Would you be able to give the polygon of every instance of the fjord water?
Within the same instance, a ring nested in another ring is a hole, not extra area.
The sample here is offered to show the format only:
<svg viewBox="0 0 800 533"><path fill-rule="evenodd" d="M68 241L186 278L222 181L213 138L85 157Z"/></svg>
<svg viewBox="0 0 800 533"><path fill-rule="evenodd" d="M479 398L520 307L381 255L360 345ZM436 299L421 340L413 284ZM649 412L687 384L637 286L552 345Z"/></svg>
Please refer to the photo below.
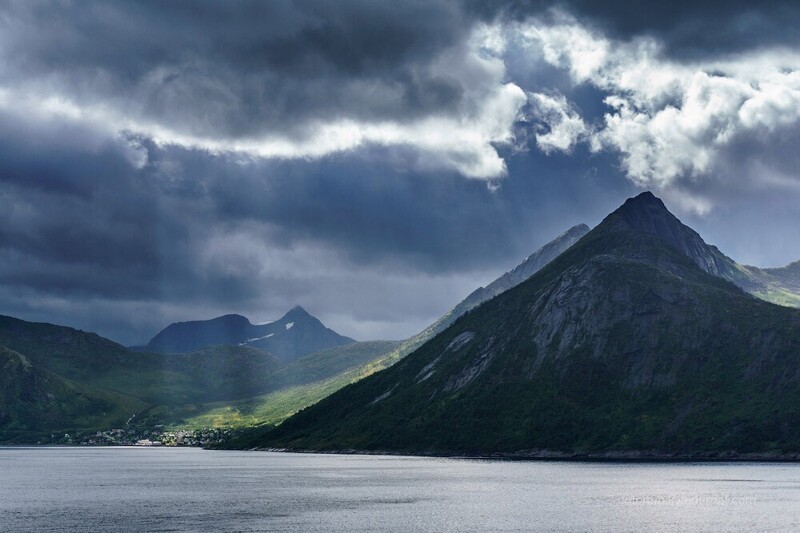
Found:
<svg viewBox="0 0 800 533"><path fill-rule="evenodd" d="M148 531L152 530L183 531L211 530L230 531L586 531L767 530L785 531L800 530L800 464L719 463L661 464L478 461L472 460L382 456L357 456L128 448L8 448L0 448L0 531Z"/></svg>

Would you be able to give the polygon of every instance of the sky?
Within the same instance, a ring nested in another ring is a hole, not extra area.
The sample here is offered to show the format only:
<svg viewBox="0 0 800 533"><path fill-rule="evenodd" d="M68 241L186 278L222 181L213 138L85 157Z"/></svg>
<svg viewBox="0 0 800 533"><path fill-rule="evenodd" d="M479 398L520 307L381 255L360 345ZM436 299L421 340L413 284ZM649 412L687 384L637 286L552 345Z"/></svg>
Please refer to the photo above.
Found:
<svg viewBox="0 0 800 533"><path fill-rule="evenodd" d="M779 266L800 259L800 40L800 6L795 2L429 0L171 2L2 0L0 14L0 314L91 330L126 345L144 343L168 323L240 313L259 323L275 319L299 304L338 332L360 340L405 338L424 328L477 287L486 284L575 223L595 225L627 198L647 189L658 195L677 216L735 260L758 266Z"/></svg>

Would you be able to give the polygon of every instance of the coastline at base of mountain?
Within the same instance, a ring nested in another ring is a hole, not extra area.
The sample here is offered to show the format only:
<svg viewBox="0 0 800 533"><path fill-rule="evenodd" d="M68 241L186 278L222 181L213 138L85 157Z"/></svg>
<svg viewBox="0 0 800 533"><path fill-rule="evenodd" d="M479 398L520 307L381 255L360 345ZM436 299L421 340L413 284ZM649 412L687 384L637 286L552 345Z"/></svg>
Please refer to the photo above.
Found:
<svg viewBox="0 0 800 533"><path fill-rule="evenodd" d="M279 448L314 451L357 450L504 456L534 455L524 450L556 450L565 457L593 456L609 458L637 450L661 450L668 457L699 458L741 454L750 457L793 457L800 447L800 310L760 301L729 281L729 264L695 232L683 224L653 194L645 193L629 200L562 254L526 281L473 309L394 366L340 390L271 430L260 430L230 445L239 448Z"/></svg>
<svg viewBox="0 0 800 533"><path fill-rule="evenodd" d="M594 462L769 462L800 462L800 452L749 452L741 453L733 450L696 452L669 452L653 450L633 450L582 452L568 452L544 449L538 450L525 450L514 452L498 452L479 454L463 452L372 450L347 449L333 450L293 449L264 447L243 448L241 451L308 454L339 455L430 457L477 460L541 461ZM232 449L223 442L203 446L209 450L223 450Z"/></svg>

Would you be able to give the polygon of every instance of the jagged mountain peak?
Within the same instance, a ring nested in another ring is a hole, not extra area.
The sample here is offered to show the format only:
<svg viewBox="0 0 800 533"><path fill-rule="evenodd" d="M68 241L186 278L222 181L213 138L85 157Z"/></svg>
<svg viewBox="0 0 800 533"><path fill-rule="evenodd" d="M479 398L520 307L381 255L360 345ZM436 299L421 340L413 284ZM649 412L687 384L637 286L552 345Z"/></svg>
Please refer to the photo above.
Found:
<svg viewBox="0 0 800 533"><path fill-rule="evenodd" d="M583 223L579 223L560 235L557 239L560 239L564 237L569 236L577 232L588 232L591 228L587 224Z"/></svg>
<svg viewBox="0 0 800 533"><path fill-rule="evenodd" d="M530 255L521 263L486 286L478 288L469 295L443 318L447 319L440 325L448 324L466 312L474 308L482 303L523 282L546 265L579 240L585 235L590 232L590 228L585 224L579 224L572 227Z"/></svg>
<svg viewBox="0 0 800 533"><path fill-rule="evenodd" d="M645 192L629 199L598 226L598 231L626 231L631 230L654 236L686 256L705 272L729 281L755 296L780 305L800 307L800 261L778 268L763 268L741 265L720 251L716 246L706 243L698 233L681 222L676 216L672 214L662 201L650 192Z"/></svg>
<svg viewBox="0 0 800 533"><path fill-rule="evenodd" d="M315 319L315 317L306 311L301 305L296 305L282 317L281 320L288 319L309 319L307 318Z"/></svg>
<svg viewBox="0 0 800 533"><path fill-rule="evenodd" d="M514 284L518 284L536 271L590 231L592 229L585 224L581 223L572 227L552 240L530 255L521 263L512 269L507 275L514 278Z"/></svg>
<svg viewBox="0 0 800 533"><path fill-rule="evenodd" d="M648 205L659 206L664 209L666 208L662 200L650 191L644 191L639 194L626 200L620 208L627 206L635 206Z"/></svg>
<svg viewBox="0 0 800 533"><path fill-rule="evenodd" d="M706 243L698 233L681 222L666 206L662 200L650 192L647 191L625 201L623 205L606 217L598 227L599 231L633 230L651 235L690 258L693 262L707 273L736 282L741 281L742 273L734 261L719 251L717 247Z"/></svg>
<svg viewBox="0 0 800 533"><path fill-rule="evenodd" d="M672 232L688 230L696 234L693 230L682 224L680 220L671 213L661 199L647 191L628 199L607 217L606 221L623 222L633 229L644 231L663 237L668 237Z"/></svg>
<svg viewBox="0 0 800 533"><path fill-rule="evenodd" d="M484 287L476 289L438 320L419 333L402 342L395 352L400 357L405 356L443 330L464 314L509 289L523 282L565 251L592 230L585 224L577 224L531 254L521 263Z"/></svg>

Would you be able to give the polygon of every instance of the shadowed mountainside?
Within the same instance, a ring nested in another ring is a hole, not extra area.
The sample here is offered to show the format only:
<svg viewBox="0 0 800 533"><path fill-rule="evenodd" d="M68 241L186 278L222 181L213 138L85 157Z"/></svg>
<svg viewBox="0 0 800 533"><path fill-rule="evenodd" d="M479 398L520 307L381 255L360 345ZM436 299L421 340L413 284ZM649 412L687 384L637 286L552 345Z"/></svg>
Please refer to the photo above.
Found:
<svg viewBox="0 0 800 533"><path fill-rule="evenodd" d="M760 301L717 275L731 274L726 264L692 231L670 214L658 199L647 192L628 201L587 235L527 281L476 308L393 367L347 387L272 429L255 431L231 444L236 447L266 446L310 450L361 449L432 453L515 453L549 449L568 453L649 450L682 453L734 450L741 452L800 452L800 311Z"/></svg>
<svg viewBox="0 0 800 533"><path fill-rule="evenodd" d="M326 327L317 319L300 306L296 306L277 321L259 325L251 324L247 318L239 315L227 315L208 320L182 322L171 324L155 336L144 349L148 351L162 353L180 353L191 352L218 345L245 345L267 351L283 360L291 360L304 355L328 348L353 343L353 339L341 335Z"/></svg>
<svg viewBox="0 0 800 533"><path fill-rule="evenodd" d="M390 364L398 361L444 330L460 317L482 303L523 282L562 253L590 231L589 227L584 224L579 224L571 228L543 246L510 271L504 274L485 287L479 287L439 319L419 333L401 342L394 352L390 356Z"/></svg>
<svg viewBox="0 0 800 533"><path fill-rule="evenodd" d="M109 427L127 419L132 414L146 407L146 402L122 394L77 383L38 367L23 355L0 345L0 434L3 440L20 440L24 442L29 435L35 440L37 435L52 432L66 433L84 427Z"/></svg>

